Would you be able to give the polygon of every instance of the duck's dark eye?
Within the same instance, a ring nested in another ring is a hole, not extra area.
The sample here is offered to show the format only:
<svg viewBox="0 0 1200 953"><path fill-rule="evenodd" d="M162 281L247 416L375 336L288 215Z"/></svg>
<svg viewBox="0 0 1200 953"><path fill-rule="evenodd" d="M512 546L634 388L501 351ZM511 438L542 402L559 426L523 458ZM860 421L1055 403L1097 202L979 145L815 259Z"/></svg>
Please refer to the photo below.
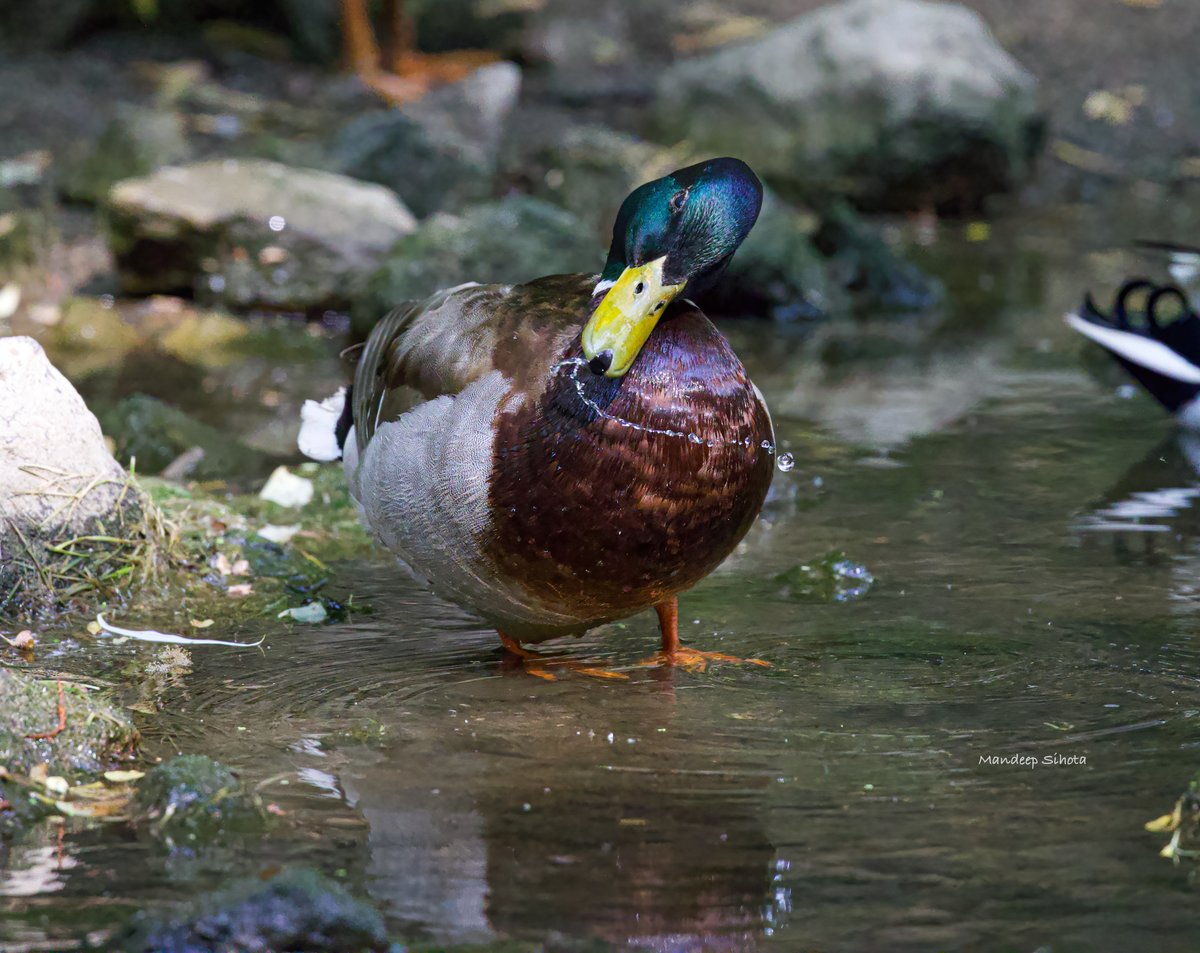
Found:
<svg viewBox="0 0 1200 953"><path fill-rule="evenodd" d="M669 208L674 213L680 212L684 207L688 199L688 189L683 189L673 195L669 202Z"/></svg>

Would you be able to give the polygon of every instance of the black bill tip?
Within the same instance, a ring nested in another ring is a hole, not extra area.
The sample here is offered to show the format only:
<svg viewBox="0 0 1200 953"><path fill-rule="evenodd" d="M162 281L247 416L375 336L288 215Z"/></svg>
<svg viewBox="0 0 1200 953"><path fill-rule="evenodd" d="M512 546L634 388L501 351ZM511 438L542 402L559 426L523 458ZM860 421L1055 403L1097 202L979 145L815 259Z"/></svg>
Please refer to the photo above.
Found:
<svg viewBox="0 0 1200 953"><path fill-rule="evenodd" d="M606 373L611 366L613 358L613 352L607 349L600 352L589 361L588 365L591 371L598 375L602 375Z"/></svg>

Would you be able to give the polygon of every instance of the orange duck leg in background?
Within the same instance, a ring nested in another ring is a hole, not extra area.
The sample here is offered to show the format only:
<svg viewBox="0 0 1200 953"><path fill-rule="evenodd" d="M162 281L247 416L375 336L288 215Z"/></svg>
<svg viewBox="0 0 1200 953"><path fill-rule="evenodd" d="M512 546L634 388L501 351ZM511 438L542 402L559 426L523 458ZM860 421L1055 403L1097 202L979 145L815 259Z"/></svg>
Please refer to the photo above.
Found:
<svg viewBox="0 0 1200 953"><path fill-rule="evenodd" d="M435 86L459 81L476 69L498 59L497 54L482 50L463 50L437 54L425 54L416 50L415 28L405 9L403 0L383 0L384 51L381 55L366 0L340 0L344 52L346 61L369 88L394 106L418 100Z"/></svg>

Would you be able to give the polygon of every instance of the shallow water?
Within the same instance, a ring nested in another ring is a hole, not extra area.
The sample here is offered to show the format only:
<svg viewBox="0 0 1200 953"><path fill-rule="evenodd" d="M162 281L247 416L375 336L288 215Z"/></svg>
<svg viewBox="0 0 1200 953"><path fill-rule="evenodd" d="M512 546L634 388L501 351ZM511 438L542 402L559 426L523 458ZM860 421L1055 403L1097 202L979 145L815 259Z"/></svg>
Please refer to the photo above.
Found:
<svg viewBox="0 0 1200 953"><path fill-rule="evenodd" d="M1088 222L1072 217L1072 252L1047 244L1056 222L1021 228L978 249L945 234L925 253L963 261L949 280L977 289L948 314L803 331L734 323L727 329L772 407L779 450L794 454L795 469L778 474L762 519L729 563L682 600L684 639L699 647L765 658L772 667L724 667L693 675L633 667L656 646L654 617L644 615L552 649L630 669L627 683L568 676L549 683L503 666L492 634L396 573L384 557L337 567L337 584L373 609L344 623L287 629L273 620L222 637L268 636L262 651L194 650L195 669L165 694L166 713L146 720L146 753L207 752L240 771L288 814L271 837L186 855L132 839L122 828L38 830L0 853L0 949L45 948L117 922L133 908L184 898L228 876L303 861L339 874L384 907L398 935L447 943L589 937L658 950L1195 950L1198 920L1191 872L1156 855L1164 839L1141 825L1169 808L1196 768L1200 698L1200 478L1166 421L1142 395L1121 396L1115 375L1090 376L1059 316L1087 281L1109 280L1121 263L1086 255ZM835 549L866 565L878 581L864 596L842 602L802 601L774 576ZM49 664L102 678L149 648L133 644L86 650L66 643ZM1037 759L1037 766L983 763L986 757Z"/></svg>

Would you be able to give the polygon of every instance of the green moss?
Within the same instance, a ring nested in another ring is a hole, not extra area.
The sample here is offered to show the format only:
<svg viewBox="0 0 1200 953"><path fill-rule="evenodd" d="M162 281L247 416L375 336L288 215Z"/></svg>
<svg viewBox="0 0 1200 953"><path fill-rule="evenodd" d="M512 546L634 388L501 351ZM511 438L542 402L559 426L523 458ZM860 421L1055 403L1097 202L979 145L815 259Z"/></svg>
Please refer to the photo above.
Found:
<svg viewBox="0 0 1200 953"><path fill-rule="evenodd" d="M50 773L66 776L99 772L112 764L114 760L129 753L137 742L138 733L123 713L109 704L102 696L72 684L62 683L66 722L64 730L52 739L31 739L29 735L49 732L58 726L58 689L55 681L34 679L0 667L0 764L15 773L26 773L35 765L46 763Z"/></svg>
<svg viewBox="0 0 1200 953"><path fill-rule="evenodd" d="M49 806L22 777L39 765L45 765L49 775L73 778L102 771L133 752L138 740L138 732L123 713L109 704L103 696L72 684L36 679L0 667L0 801L8 802L12 809L0 811L0 832L45 813ZM63 730L50 738L30 737L52 733L59 727L59 683L65 719Z"/></svg>
<svg viewBox="0 0 1200 953"><path fill-rule="evenodd" d="M140 912L114 940L115 948L130 953L190 953L199 950L303 950L312 953L380 953L389 949L382 916L373 908L353 898L344 887L313 870L303 868L288 870L266 882L256 878L243 879L161 918Z"/></svg>
<svg viewBox="0 0 1200 953"><path fill-rule="evenodd" d="M129 476L112 514L106 519L93 519L86 528L52 527L23 530L11 523L0 534L0 552L7 554L0 566L0 616L29 619L62 609L85 597L91 600L125 594L160 579L171 558L173 539L156 506L144 495L135 480Z"/></svg>

